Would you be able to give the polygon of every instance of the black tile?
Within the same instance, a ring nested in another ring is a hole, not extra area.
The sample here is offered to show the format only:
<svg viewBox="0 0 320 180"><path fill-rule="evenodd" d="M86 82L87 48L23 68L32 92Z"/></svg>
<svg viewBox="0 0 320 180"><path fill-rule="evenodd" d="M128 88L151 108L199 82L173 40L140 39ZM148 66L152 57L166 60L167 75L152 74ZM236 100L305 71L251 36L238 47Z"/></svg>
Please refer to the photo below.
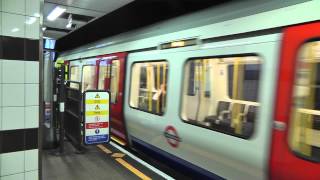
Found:
<svg viewBox="0 0 320 180"><path fill-rule="evenodd" d="M33 128L35 129L25 129L25 150L37 149L38 147L38 128Z"/></svg>
<svg viewBox="0 0 320 180"><path fill-rule="evenodd" d="M3 50L2 46L3 48L2 40L2 36L0 36L0 59L2 59L3 55L2 50L3 52Z"/></svg>
<svg viewBox="0 0 320 180"><path fill-rule="evenodd" d="M34 128L30 129L26 129L10 130L0 131L0 153L7 153L19 151L29 150L38 148L38 128Z"/></svg>
<svg viewBox="0 0 320 180"><path fill-rule="evenodd" d="M24 40L26 39L22 38L12 37L2 36L2 47L1 45L2 51L2 59L17 60L24 60Z"/></svg>
<svg viewBox="0 0 320 180"><path fill-rule="evenodd" d="M39 40L37 40L25 39L25 57L24 59L28 61L39 61Z"/></svg>
<svg viewBox="0 0 320 180"><path fill-rule="evenodd" d="M0 136L1 141L0 142L1 146L0 153L6 153L20 151L24 150L24 129L20 130L14 130L0 131Z"/></svg>

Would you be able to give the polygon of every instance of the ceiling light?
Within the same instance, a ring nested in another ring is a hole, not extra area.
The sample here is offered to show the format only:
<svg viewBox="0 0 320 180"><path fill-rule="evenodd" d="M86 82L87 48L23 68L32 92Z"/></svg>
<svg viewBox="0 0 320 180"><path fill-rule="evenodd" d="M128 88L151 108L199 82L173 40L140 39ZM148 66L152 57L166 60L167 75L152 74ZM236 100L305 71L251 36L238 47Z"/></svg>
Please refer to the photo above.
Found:
<svg viewBox="0 0 320 180"><path fill-rule="evenodd" d="M45 31L46 29L46 27L42 27L42 31Z"/></svg>
<svg viewBox="0 0 320 180"><path fill-rule="evenodd" d="M30 25L36 22L36 18L34 17L28 17L26 21L24 22L29 25Z"/></svg>
<svg viewBox="0 0 320 180"><path fill-rule="evenodd" d="M33 16L38 17L40 17L40 14L38 13L34 13Z"/></svg>
<svg viewBox="0 0 320 180"><path fill-rule="evenodd" d="M10 31L13 32L17 32L21 30L18 28L14 28Z"/></svg>
<svg viewBox="0 0 320 180"><path fill-rule="evenodd" d="M47 17L47 20L52 21L53 21L57 18L64 12L66 11L66 9L58 6L54 8Z"/></svg>

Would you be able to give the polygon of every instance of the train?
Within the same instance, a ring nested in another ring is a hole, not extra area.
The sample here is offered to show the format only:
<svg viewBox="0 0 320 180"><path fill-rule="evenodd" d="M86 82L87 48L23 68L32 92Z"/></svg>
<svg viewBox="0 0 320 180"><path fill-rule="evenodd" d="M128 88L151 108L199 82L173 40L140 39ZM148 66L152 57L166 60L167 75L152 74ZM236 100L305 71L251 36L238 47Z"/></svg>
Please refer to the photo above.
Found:
<svg viewBox="0 0 320 180"><path fill-rule="evenodd" d="M148 154L183 172L195 179L320 179L320 83L319 77L320 47L320 0L293 0L291 1L252 1L232 2L162 22L130 32L111 37L59 54L58 60L62 60L68 69L68 79L81 83L82 91L95 89L111 91L111 131L113 140L130 149Z"/></svg>

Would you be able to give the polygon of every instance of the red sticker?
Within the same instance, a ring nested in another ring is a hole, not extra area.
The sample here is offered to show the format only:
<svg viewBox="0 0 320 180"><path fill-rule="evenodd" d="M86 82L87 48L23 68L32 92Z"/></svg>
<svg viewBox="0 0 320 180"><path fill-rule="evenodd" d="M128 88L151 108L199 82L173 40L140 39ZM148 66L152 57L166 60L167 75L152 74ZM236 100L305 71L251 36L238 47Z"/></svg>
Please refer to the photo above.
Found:
<svg viewBox="0 0 320 180"><path fill-rule="evenodd" d="M174 148L177 148L179 144L181 141L181 140L176 130L173 126L170 125L166 127L164 132L164 136L166 137L168 144Z"/></svg>
<svg viewBox="0 0 320 180"><path fill-rule="evenodd" d="M103 128L107 128L108 126L108 122L99 122L95 123L86 123L86 129L90 129Z"/></svg>

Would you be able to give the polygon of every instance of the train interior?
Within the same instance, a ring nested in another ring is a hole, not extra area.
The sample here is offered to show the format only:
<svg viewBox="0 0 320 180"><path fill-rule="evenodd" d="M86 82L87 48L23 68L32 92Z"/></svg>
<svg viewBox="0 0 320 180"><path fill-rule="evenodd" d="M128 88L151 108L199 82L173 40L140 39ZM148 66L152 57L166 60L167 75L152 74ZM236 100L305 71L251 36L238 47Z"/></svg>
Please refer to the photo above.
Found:
<svg viewBox="0 0 320 180"><path fill-rule="evenodd" d="M181 115L182 119L188 122L214 129L221 132L238 136L248 138L252 135L255 120L258 115L259 103L258 99L260 66L262 62L258 56L252 55L241 57L227 57L215 58L193 59L188 60L185 66L185 74L183 94L183 99Z"/></svg>
<svg viewBox="0 0 320 180"><path fill-rule="evenodd" d="M298 155L311 160L318 162L320 161L320 154L319 141L315 138L319 137L320 121L320 116L319 109L320 111L319 96L320 98L319 89L319 75L320 45L320 41L314 41L307 42L300 48L299 52L299 56L295 78L293 99L292 110L291 115L292 113L291 121L293 121L293 124L290 129L290 138L289 143L293 151Z"/></svg>

